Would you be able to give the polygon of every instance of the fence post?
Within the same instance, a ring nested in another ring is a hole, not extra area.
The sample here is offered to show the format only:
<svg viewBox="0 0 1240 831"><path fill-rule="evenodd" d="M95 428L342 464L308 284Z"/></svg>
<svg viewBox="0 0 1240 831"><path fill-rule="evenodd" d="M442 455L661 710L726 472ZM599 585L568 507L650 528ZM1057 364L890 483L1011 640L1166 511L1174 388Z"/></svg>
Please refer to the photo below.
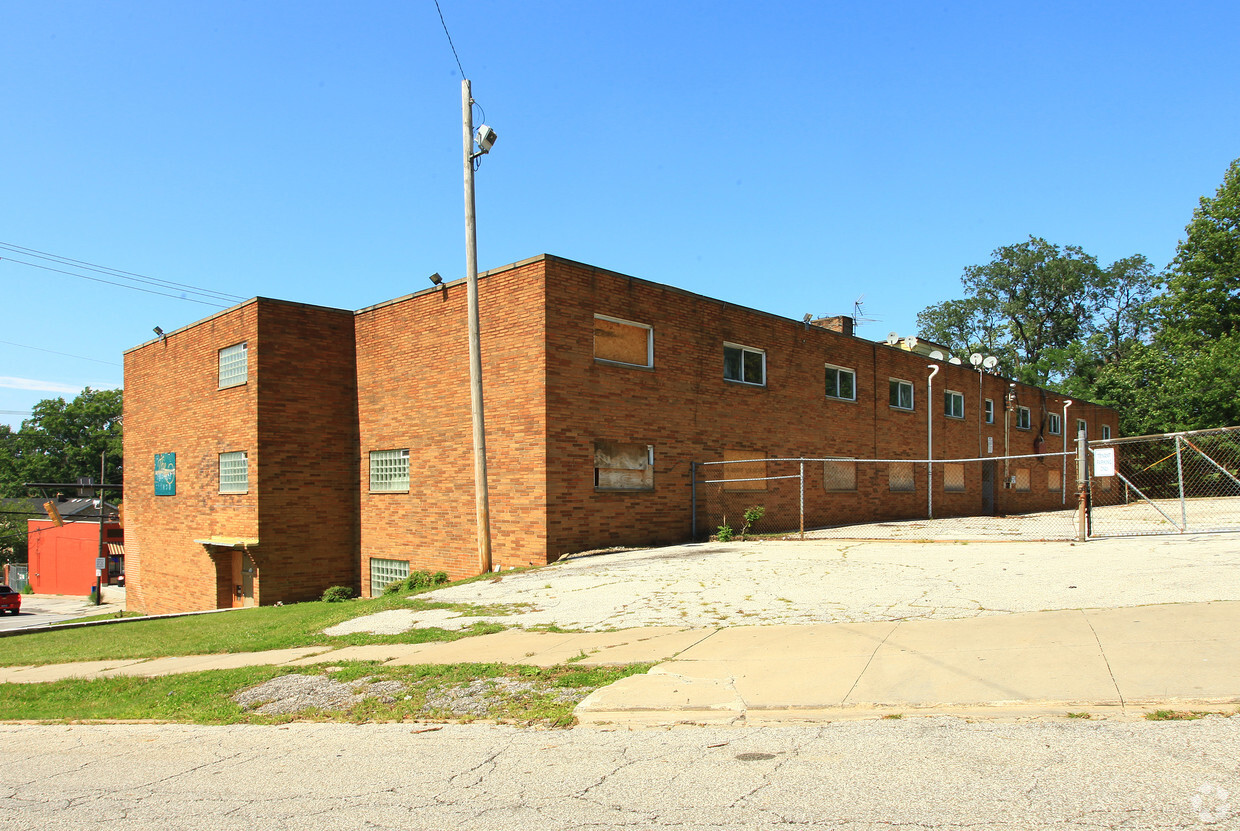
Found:
<svg viewBox="0 0 1240 831"><path fill-rule="evenodd" d="M691 461L690 465L691 473L691 540L697 542L696 523L696 462Z"/></svg>
<svg viewBox="0 0 1240 831"><path fill-rule="evenodd" d="M1088 538L1090 521L1087 445L1084 430L1079 430L1077 441L1077 476L1079 489L1078 494L1078 540L1084 542Z"/></svg>
<svg viewBox="0 0 1240 831"><path fill-rule="evenodd" d="M1182 438L1178 433L1175 437L1175 451L1177 466L1177 475L1179 490L1179 498L1181 509L1181 532L1187 532L1187 522L1184 481L1182 462Z"/></svg>
<svg viewBox="0 0 1240 831"><path fill-rule="evenodd" d="M801 457L800 464L800 469L799 484L800 488L799 497L799 517L800 539L804 540L804 457Z"/></svg>

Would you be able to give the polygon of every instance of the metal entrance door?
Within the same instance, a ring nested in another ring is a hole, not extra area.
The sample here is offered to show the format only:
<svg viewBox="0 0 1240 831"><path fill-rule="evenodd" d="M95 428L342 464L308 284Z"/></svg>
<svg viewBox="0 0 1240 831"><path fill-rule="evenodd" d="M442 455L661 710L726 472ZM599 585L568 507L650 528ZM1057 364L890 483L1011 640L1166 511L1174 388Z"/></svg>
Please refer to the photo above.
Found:
<svg viewBox="0 0 1240 831"><path fill-rule="evenodd" d="M255 569L252 564L247 564L242 566L241 577L241 598L243 607L250 607L254 606L254 579Z"/></svg>
<svg viewBox="0 0 1240 831"><path fill-rule="evenodd" d="M982 514L986 516L993 516L995 512L995 478L996 466L994 460L987 460L982 463Z"/></svg>

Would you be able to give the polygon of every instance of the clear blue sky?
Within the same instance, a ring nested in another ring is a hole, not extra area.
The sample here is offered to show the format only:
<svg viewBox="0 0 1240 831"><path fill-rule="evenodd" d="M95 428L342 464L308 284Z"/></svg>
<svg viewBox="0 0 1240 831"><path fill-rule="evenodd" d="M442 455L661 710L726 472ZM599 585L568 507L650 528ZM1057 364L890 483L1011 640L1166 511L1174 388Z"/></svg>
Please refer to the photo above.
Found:
<svg viewBox="0 0 1240 831"><path fill-rule="evenodd" d="M555 254L793 318L850 312L861 294L869 322L859 335L912 334L921 308L959 295L961 270L1032 234L1083 247L1105 263L1138 252L1165 266L1200 195L1213 193L1240 148L1240 5L1235 2L956 3L514 2L439 0L461 62L499 142L478 173L479 264L483 270L543 253ZM431 271L458 279L464 271L459 71L432 0L393 2L105 2L0 0L3 16L0 242L242 297L261 295L355 310L424 287ZM25 412L40 399L122 384L122 350L214 312L215 307L113 287L16 263L45 261L0 250L5 311L0 339L0 410Z"/></svg>

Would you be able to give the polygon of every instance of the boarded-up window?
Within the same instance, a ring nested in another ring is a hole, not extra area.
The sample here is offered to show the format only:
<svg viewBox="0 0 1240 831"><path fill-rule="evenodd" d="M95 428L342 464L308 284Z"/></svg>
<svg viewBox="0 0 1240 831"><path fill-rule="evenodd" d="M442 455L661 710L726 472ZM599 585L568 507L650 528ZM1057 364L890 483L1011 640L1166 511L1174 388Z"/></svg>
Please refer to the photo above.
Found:
<svg viewBox="0 0 1240 831"><path fill-rule="evenodd" d="M652 490L654 486L653 477L653 446L641 444L631 444L599 440L595 440L595 487L602 490Z"/></svg>
<svg viewBox="0 0 1240 831"><path fill-rule="evenodd" d="M947 492L961 492L965 491L965 465L958 463L948 463L943 465L944 490Z"/></svg>
<svg viewBox="0 0 1240 831"><path fill-rule="evenodd" d="M1031 486L1030 470L1026 468L1018 468L1013 471L1014 489L1019 492L1030 492Z"/></svg>
<svg viewBox="0 0 1240 831"><path fill-rule="evenodd" d="M767 466L763 453L749 450L724 450L724 460L735 463L720 465L722 476L716 477L727 480L722 488L726 491L741 491L766 490L768 484L764 479L767 475Z"/></svg>
<svg viewBox="0 0 1240 831"><path fill-rule="evenodd" d="M596 359L606 361L645 367L652 367L652 328L646 325L596 315L594 322L594 354Z"/></svg>
<svg viewBox="0 0 1240 831"><path fill-rule="evenodd" d="M856 491L856 462L851 460L825 460L824 465L824 484L825 490L832 492Z"/></svg>
<svg viewBox="0 0 1240 831"><path fill-rule="evenodd" d="M1053 492L1061 492L1061 472L1057 470L1048 470L1048 491Z"/></svg>
<svg viewBox="0 0 1240 831"><path fill-rule="evenodd" d="M1098 477L1093 480L1093 487L1101 491L1109 491L1112 486L1112 481L1114 477Z"/></svg>
<svg viewBox="0 0 1240 831"><path fill-rule="evenodd" d="M889 491L915 491L914 466L912 462L892 462L888 464Z"/></svg>

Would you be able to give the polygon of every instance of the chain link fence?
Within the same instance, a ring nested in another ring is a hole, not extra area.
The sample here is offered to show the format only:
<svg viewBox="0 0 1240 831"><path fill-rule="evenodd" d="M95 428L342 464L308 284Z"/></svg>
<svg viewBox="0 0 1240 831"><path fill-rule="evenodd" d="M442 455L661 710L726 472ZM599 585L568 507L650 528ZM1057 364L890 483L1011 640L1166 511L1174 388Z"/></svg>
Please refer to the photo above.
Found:
<svg viewBox="0 0 1240 831"><path fill-rule="evenodd" d="M757 458L699 463L694 466L694 529L696 538L739 538L744 535L793 535L803 538L878 539L1074 539L1079 536L1075 453L1050 453L1040 455L944 460L885 460L842 458Z"/></svg>
<svg viewBox="0 0 1240 831"><path fill-rule="evenodd" d="M1089 449L1096 470L1100 456L1105 464L1113 464L1115 476L1092 478L1090 484L1090 535L1095 536L1120 536L1192 533L1240 530L1240 426L1218 429L1090 442Z"/></svg>

